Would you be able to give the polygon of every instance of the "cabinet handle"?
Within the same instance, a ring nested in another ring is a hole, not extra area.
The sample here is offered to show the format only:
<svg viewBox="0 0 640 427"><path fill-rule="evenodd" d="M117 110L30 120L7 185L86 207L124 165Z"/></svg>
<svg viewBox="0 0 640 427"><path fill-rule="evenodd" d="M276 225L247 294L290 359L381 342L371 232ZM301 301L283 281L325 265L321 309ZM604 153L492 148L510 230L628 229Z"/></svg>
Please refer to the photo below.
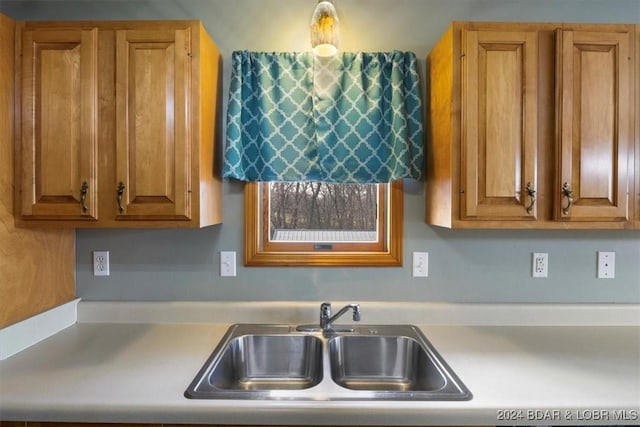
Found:
<svg viewBox="0 0 640 427"><path fill-rule="evenodd" d="M526 186L526 190L528 195L530 198L530 204L527 206L526 211L530 215L532 211L536 201L536 195L535 197L536 192L533 188L531 182L528 182Z"/></svg>
<svg viewBox="0 0 640 427"><path fill-rule="evenodd" d="M573 196L573 192L570 186L567 182L565 182L562 187L562 189L563 195L567 197L567 202L568 202L566 206L562 208L562 213L565 215L569 215L569 212L571 207L574 202Z"/></svg>
<svg viewBox="0 0 640 427"><path fill-rule="evenodd" d="M117 188L117 201L120 214L124 212L124 208L122 204L122 200L125 188L125 186L123 182L119 182Z"/></svg>
<svg viewBox="0 0 640 427"><path fill-rule="evenodd" d="M80 198L80 203L82 208L82 212L85 213L89 210L88 209L86 205L86 198L88 191L88 183L84 180L81 185Z"/></svg>

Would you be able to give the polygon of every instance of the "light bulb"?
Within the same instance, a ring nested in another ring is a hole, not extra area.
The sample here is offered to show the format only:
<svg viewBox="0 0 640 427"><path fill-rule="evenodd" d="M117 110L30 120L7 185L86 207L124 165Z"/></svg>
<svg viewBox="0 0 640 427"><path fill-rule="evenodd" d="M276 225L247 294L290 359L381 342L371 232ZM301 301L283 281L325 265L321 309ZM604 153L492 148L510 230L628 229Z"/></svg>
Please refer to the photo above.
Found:
<svg viewBox="0 0 640 427"><path fill-rule="evenodd" d="M311 40L311 44L313 51L317 56L326 57L332 56L336 54L338 50L340 36L339 27L339 19L335 8L331 1L327 0L320 0L317 5L313 13L310 25Z"/></svg>

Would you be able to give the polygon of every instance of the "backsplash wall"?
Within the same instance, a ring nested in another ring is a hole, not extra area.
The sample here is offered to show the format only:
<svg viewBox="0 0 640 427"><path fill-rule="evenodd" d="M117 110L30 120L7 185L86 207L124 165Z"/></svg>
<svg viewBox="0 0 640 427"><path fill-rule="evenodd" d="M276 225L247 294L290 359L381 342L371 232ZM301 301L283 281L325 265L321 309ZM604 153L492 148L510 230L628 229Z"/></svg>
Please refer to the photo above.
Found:
<svg viewBox="0 0 640 427"><path fill-rule="evenodd" d="M219 277L219 250L237 250L240 265L242 253L242 184L227 181L224 185L224 224L199 230L77 230L76 295L89 300L358 300L477 302L595 302L640 303L640 231L508 231L448 230L424 224L424 183L405 182L404 268L246 268L239 265L237 278ZM636 0L344 0L336 0L342 28L342 49L348 51L411 50L419 57L424 87L425 57L452 20L584 22L640 22L640 3ZM243 49L261 51L300 51L309 49L308 24L316 0L206 0L0 1L0 11L18 20L198 19L202 21L223 55L223 106L228 92L231 51ZM595 279L596 251L616 251L616 279ZM93 250L110 250L111 272L110 277L93 277L91 273L91 254ZM411 255L412 251L428 251L430 255L429 278L411 278ZM549 278L530 279L531 252L549 252Z"/></svg>

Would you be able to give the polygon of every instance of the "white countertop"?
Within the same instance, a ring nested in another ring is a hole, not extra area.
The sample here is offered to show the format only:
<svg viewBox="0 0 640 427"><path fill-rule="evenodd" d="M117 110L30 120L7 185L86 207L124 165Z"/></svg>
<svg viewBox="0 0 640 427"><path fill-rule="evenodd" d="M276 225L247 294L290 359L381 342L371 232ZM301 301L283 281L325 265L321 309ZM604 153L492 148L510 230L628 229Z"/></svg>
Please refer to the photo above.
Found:
<svg viewBox="0 0 640 427"><path fill-rule="evenodd" d="M640 328L637 324L617 325L532 326L522 325L449 325L415 322L473 394L473 400L454 402L395 402L191 400L184 397L184 391L231 323L192 323L180 321L173 313L165 323L137 317L114 308L119 318L110 320L101 303L81 304L81 314L78 323L0 363L0 420L242 424L388 425L502 424L506 425L617 424L640 424ZM255 313L246 313L247 323L255 322Z"/></svg>

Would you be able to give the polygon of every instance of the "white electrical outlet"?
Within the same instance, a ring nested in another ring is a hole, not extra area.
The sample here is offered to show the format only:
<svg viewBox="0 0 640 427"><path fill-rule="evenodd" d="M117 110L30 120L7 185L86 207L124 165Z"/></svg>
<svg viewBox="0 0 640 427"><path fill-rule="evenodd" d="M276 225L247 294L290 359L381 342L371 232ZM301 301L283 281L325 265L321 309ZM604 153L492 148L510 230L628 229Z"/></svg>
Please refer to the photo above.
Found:
<svg viewBox="0 0 640 427"><path fill-rule="evenodd" d="M413 252L413 277L428 277L428 262L429 256L428 252Z"/></svg>
<svg viewBox="0 0 640 427"><path fill-rule="evenodd" d="M548 277L548 253L532 253L532 277L537 278L544 278Z"/></svg>
<svg viewBox="0 0 640 427"><path fill-rule="evenodd" d="M615 252L597 252L597 278L605 278L609 279L611 278L615 278Z"/></svg>
<svg viewBox="0 0 640 427"><path fill-rule="evenodd" d="M109 251L93 251L93 276L110 276L109 261Z"/></svg>
<svg viewBox="0 0 640 427"><path fill-rule="evenodd" d="M220 276L227 277L236 277L236 251L220 251Z"/></svg>

